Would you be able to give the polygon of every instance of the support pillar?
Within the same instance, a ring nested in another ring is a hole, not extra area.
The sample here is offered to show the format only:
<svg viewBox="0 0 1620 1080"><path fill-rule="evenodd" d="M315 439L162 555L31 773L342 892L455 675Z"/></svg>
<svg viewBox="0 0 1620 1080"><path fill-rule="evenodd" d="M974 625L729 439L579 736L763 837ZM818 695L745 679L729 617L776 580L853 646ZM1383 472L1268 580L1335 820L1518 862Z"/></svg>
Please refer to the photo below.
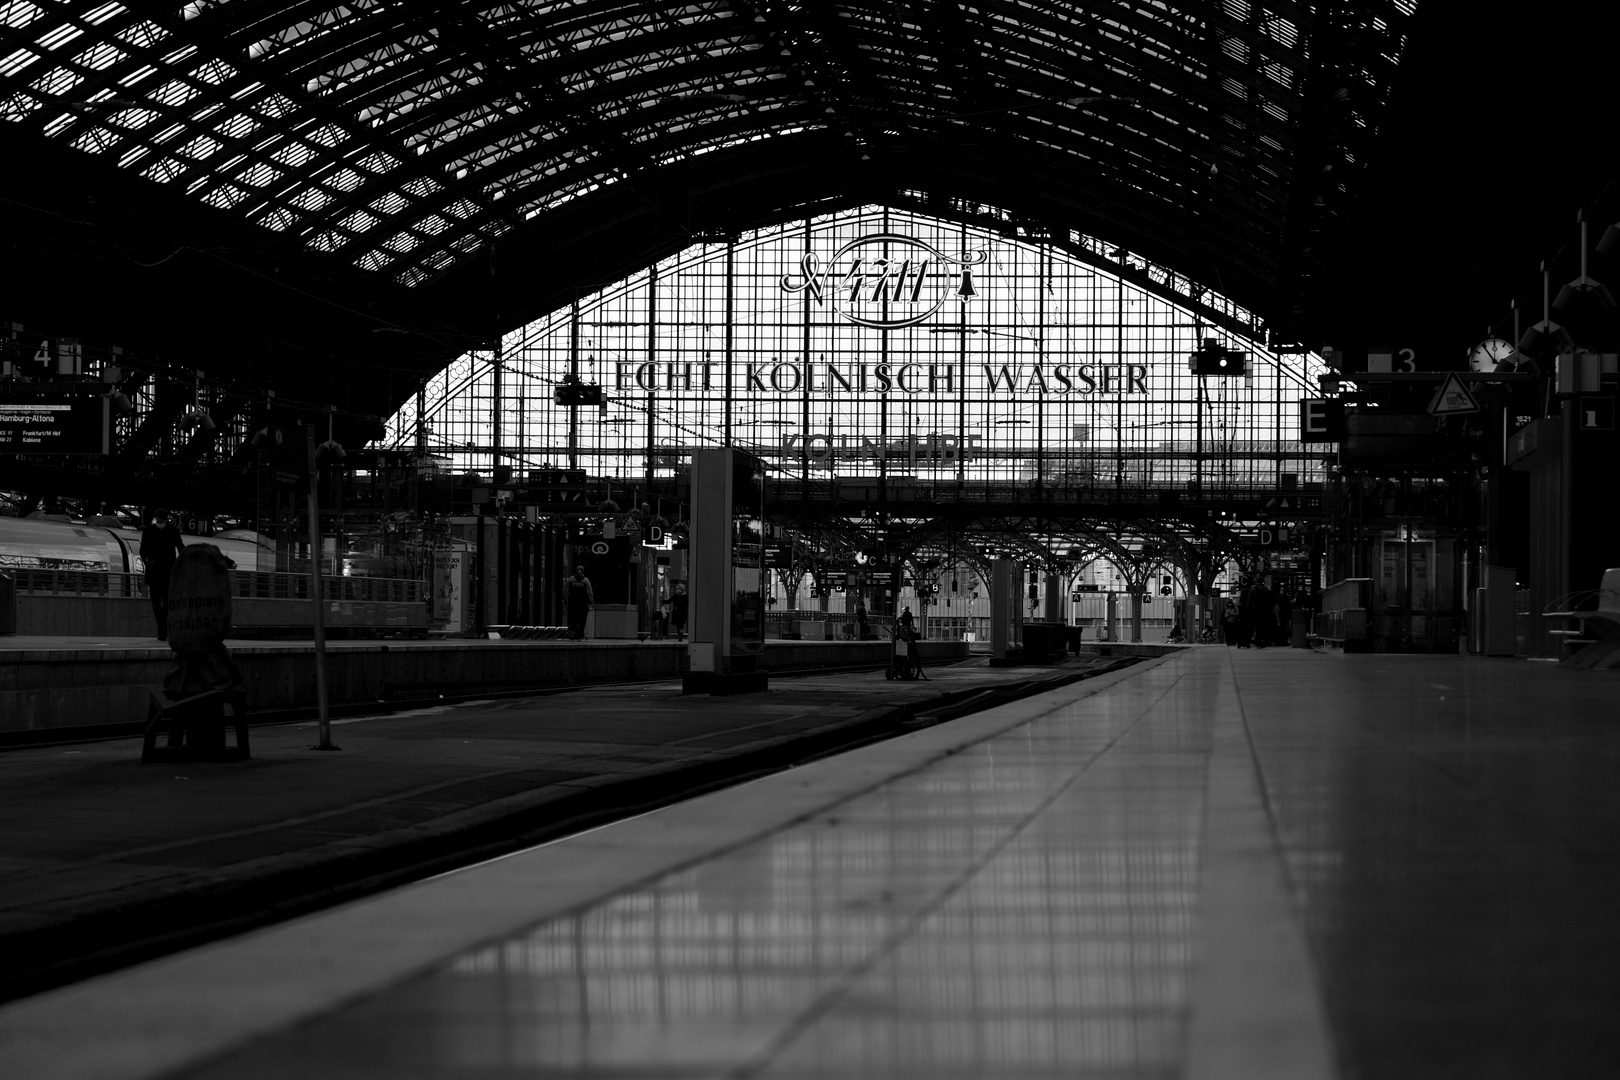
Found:
<svg viewBox="0 0 1620 1080"><path fill-rule="evenodd" d="M1022 644L1022 569L1010 559L997 559L993 562L990 586L992 662L999 661L1004 663L1016 660Z"/></svg>
<svg viewBox="0 0 1620 1080"><path fill-rule="evenodd" d="M687 671L683 676L683 693L731 694L766 691L769 677L759 666L763 651L764 599L768 586L763 557L763 464L755 457L730 449L695 451L692 466Z"/></svg>

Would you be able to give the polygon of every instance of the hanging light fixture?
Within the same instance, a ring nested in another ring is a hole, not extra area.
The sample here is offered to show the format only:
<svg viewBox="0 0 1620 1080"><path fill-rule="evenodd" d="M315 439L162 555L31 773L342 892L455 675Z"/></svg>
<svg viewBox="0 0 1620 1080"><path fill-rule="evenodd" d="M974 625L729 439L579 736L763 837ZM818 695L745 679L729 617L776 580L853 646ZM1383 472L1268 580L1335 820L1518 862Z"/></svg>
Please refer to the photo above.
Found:
<svg viewBox="0 0 1620 1080"><path fill-rule="evenodd" d="M1563 327L1551 320L1550 283L1550 274L1544 260L1542 264L1544 319L1526 330L1518 343L1519 351L1526 352L1534 349L1547 338L1554 338L1564 351L1573 351L1573 339Z"/></svg>
<svg viewBox="0 0 1620 1080"><path fill-rule="evenodd" d="M180 422L182 429L189 433L214 431L216 427L215 422L202 406L201 371L194 371L194 396L192 405L183 413Z"/></svg>
<svg viewBox="0 0 1620 1080"><path fill-rule="evenodd" d="M1577 296L1595 296L1605 310L1613 310L1620 305L1607 287L1601 283L1590 278L1587 272L1587 256L1588 222L1582 211L1578 216L1580 231L1580 276L1562 287L1552 306L1562 311L1567 310Z"/></svg>

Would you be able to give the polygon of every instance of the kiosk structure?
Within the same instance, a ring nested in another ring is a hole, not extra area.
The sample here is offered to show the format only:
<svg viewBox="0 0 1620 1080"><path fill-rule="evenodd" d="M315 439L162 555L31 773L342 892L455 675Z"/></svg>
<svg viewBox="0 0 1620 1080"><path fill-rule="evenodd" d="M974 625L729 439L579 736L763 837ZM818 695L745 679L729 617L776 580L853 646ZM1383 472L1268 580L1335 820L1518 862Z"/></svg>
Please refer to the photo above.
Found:
<svg viewBox="0 0 1620 1080"><path fill-rule="evenodd" d="M764 556L765 517L763 461L733 448L694 451L690 488L688 669L683 676L683 693L732 694L766 691L769 677L763 668L766 572Z"/></svg>

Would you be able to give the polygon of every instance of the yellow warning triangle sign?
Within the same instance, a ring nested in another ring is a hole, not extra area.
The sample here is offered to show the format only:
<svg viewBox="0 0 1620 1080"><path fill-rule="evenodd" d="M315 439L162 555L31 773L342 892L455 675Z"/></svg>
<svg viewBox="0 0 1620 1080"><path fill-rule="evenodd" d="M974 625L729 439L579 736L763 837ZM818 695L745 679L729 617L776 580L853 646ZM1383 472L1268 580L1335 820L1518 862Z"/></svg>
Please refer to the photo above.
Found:
<svg viewBox="0 0 1620 1080"><path fill-rule="evenodd" d="M1479 404L1455 373L1449 373L1428 406L1428 414L1436 416L1446 416L1473 413L1480 411Z"/></svg>

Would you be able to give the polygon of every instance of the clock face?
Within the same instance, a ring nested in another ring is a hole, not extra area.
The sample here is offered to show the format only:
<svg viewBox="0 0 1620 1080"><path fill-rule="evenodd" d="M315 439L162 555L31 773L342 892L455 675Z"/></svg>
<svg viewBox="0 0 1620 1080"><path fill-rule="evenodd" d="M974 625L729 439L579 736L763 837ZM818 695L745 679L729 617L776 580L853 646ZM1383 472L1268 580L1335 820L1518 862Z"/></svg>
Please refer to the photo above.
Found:
<svg viewBox="0 0 1620 1080"><path fill-rule="evenodd" d="M1510 343L1499 338L1490 338L1481 342L1473 348L1470 354L1470 367L1476 372L1495 372L1500 364L1504 362L1517 367L1519 356L1515 347Z"/></svg>

